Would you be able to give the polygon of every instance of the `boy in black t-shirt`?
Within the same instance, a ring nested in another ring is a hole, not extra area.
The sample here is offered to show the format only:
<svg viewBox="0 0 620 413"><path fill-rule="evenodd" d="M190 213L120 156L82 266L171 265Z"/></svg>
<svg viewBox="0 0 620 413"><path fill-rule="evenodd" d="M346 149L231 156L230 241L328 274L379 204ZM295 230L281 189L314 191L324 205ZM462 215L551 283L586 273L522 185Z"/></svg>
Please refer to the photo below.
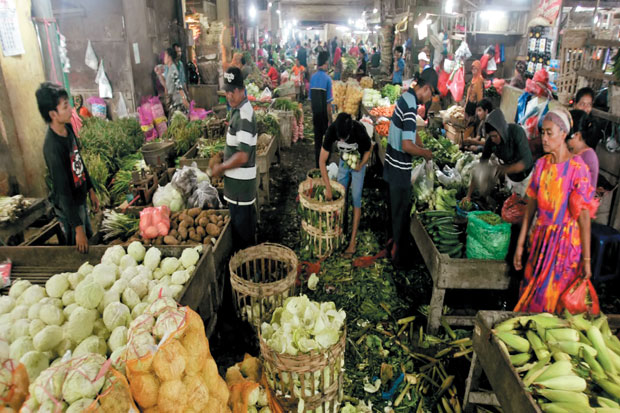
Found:
<svg viewBox="0 0 620 413"><path fill-rule="evenodd" d="M42 83L36 93L36 97L39 110L48 127L43 147L43 153L52 183L52 199L57 216L63 225L63 229L69 245L77 245L78 250L83 253L88 252L88 239L92 234L86 199L87 194L90 195L91 202L95 213L99 208L99 201L96 194L80 153L77 139L70 124L72 113L72 109L69 103L67 92L58 85L50 82Z"/></svg>
<svg viewBox="0 0 620 413"><path fill-rule="evenodd" d="M353 120L350 115L343 112L338 115L335 121L327 130L320 154L319 164L323 181L326 186L326 200L332 200L332 193L328 177L326 165L334 143L336 143L340 158L338 173L338 182L344 186L347 192L351 182L352 196L352 201L354 209L352 230L350 243L345 251L345 256L352 257L356 250L356 237L361 215L361 200L366 166L370 156L372 144L365 127L360 122ZM343 159L347 158L351 162L352 155L355 160L351 166Z"/></svg>

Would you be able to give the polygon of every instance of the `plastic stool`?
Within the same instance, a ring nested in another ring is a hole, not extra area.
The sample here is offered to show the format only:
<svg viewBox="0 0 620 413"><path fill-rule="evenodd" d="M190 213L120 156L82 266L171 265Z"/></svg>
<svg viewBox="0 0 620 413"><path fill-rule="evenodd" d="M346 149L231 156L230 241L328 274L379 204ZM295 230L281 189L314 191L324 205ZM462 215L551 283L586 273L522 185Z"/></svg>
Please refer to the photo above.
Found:
<svg viewBox="0 0 620 413"><path fill-rule="evenodd" d="M600 282L615 278L620 275L620 253L613 254L619 261L615 267L615 272L605 274L601 274L606 247L615 247L620 249L620 232L611 227L593 222L591 225L591 235L592 239L591 244L592 258L592 278L594 282Z"/></svg>

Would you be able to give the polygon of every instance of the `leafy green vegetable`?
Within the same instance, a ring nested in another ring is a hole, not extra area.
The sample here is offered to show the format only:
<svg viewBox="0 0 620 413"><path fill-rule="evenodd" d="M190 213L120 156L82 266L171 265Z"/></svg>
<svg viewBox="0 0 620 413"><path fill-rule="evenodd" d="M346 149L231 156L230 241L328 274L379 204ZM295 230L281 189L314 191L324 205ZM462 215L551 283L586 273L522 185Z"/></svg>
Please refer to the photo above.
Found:
<svg viewBox="0 0 620 413"><path fill-rule="evenodd" d="M401 94L401 87L400 85L396 85L386 84L383 88L381 92L382 96L385 97L389 98L391 103L393 104L397 101Z"/></svg>

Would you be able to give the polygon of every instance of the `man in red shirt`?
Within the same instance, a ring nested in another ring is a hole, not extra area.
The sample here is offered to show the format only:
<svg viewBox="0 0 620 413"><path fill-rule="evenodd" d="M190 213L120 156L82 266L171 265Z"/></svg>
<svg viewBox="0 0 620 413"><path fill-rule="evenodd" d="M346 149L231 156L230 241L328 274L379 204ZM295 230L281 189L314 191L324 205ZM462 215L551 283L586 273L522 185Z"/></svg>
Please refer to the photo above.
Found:
<svg viewBox="0 0 620 413"><path fill-rule="evenodd" d="M278 72L274 66L274 60L270 58L268 61L268 67L269 69L267 74L270 79L271 79L272 85L274 88L278 86L279 82L279 78L280 76Z"/></svg>

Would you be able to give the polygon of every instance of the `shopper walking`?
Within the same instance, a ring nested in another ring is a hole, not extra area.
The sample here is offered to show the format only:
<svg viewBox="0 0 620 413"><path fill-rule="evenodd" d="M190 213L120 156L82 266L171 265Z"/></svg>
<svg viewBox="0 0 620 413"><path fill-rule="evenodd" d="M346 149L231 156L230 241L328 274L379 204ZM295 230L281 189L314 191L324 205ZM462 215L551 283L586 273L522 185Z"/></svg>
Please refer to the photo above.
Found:
<svg viewBox="0 0 620 413"><path fill-rule="evenodd" d="M228 69L224 76L226 98L231 107L230 120L226 138L226 145L223 163L216 165L212 168L212 177L224 175L224 199L228 202L233 236L233 246L235 251L249 247L255 243L256 231L256 208L255 204L256 192L256 168L255 161L257 137L257 126L252 106L246 97L242 74L238 68L233 67Z"/></svg>
<svg viewBox="0 0 620 413"><path fill-rule="evenodd" d="M405 62L403 58L402 59L403 50L402 46L396 46L394 53L394 66L392 76L392 85L402 85L403 79L403 74L405 67Z"/></svg>
<svg viewBox="0 0 620 413"><path fill-rule="evenodd" d="M555 312L561 295L578 277L591 278L590 231L590 220L596 211L598 203L594 196L594 191L587 166L579 156L572 156L565 141L571 129L571 116L565 108L551 110L543 119L542 145L546 154L536 162L534 174L527 191L528 201L527 208L519 236L513 262L516 270L521 270L526 238L535 213L537 217L529 239L529 252L520 291L520 298L514 310L518 312Z"/></svg>
<svg viewBox="0 0 620 413"><path fill-rule="evenodd" d="M390 252L393 261L397 266L401 263L404 256L401 251L407 242L409 232L408 225L408 218L410 214L411 180L412 160L413 156L420 156L428 160L432 159L432 154L430 150L423 148L421 141L416 135L416 118L418 102L426 102L431 100L433 94L437 92L438 74L432 69L425 69L419 77L415 86L409 88L397 101L395 109L391 119L388 134L388 143L386 151L383 177L389 186L389 197L391 217L393 245Z"/></svg>
<svg viewBox="0 0 620 413"><path fill-rule="evenodd" d="M40 85L36 93L37 104L40 113L48 126L43 146L43 154L52 184L52 192L51 197L55 212L61 224L68 245L76 245L78 250L83 253L88 252L88 239L93 235L89 215L86 196L90 197L92 207L94 212L99 212L99 202L90 177L81 155L77 139L71 125L72 109L70 105L67 91L53 83L47 82Z"/></svg>
<svg viewBox="0 0 620 413"><path fill-rule="evenodd" d="M314 136L315 146L315 159L316 167L319 168L319 161L323 138L328 127L332 121L332 106L331 102L333 101L332 81L327 72L329 52L321 52L318 57L317 65L319 70L312 76L310 83L309 97L311 101L311 105L313 117Z"/></svg>

